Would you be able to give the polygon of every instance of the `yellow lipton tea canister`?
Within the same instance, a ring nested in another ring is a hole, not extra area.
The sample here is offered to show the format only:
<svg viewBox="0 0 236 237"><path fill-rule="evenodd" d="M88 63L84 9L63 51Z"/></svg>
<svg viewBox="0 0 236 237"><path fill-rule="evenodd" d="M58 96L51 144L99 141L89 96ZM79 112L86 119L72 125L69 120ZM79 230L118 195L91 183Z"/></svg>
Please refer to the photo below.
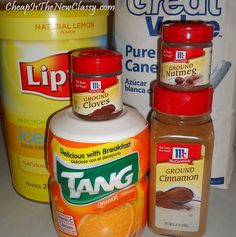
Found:
<svg viewBox="0 0 236 237"><path fill-rule="evenodd" d="M49 175L45 163L45 134L48 118L56 111L69 105L70 96L69 75L69 52L74 49L92 47L105 47L107 43L107 12L103 11L97 11L93 14L88 11L30 11L26 12L8 11L1 11L0 16L0 58L1 94L4 113L4 125L13 184L16 191L23 196L29 199L42 202L49 202L48 187L48 179Z"/></svg>

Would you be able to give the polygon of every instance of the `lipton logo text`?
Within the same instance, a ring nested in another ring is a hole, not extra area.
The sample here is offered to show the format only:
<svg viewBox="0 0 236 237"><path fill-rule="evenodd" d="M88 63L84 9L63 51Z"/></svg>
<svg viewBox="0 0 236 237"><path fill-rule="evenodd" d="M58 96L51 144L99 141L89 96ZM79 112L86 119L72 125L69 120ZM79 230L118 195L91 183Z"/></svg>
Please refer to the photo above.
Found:
<svg viewBox="0 0 236 237"><path fill-rule="evenodd" d="M64 53L60 54L54 55L35 61L29 62L21 62L19 63L21 82L21 89L23 93L36 94L41 96L50 98L58 100L65 100L69 99L70 95L69 76L68 70L69 66L68 53Z"/></svg>

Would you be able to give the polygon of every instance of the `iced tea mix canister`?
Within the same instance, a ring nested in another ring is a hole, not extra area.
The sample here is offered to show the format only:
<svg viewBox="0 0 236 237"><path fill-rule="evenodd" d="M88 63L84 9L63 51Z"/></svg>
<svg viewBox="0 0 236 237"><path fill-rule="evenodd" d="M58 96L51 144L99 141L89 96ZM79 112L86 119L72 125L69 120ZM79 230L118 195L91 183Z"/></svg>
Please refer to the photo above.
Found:
<svg viewBox="0 0 236 237"><path fill-rule="evenodd" d="M0 16L0 55L1 95L4 112L5 126L5 132L13 184L16 191L23 196L32 200L43 202L49 202L48 189L48 179L49 175L45 163L45 133L47 121L49 116L56 111L69 105L70 101L69 68L69 51L80 48L106 46L107 38L107 12L103 11L102 12L96 11L93 15L88 11L29 11L25 12L17 11L1 11Z"/></svg>

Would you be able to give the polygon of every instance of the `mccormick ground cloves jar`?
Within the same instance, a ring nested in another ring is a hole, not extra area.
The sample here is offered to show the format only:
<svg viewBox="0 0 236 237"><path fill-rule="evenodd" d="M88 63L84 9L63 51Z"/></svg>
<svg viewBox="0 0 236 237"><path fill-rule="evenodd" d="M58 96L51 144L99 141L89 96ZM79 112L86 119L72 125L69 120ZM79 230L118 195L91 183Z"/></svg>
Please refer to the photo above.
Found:
<svg viewBox="0 0 236 237"><path fill-rule="evenodd" d="M208 199L208 195L210 182L212 155L214 135L212 123L210 115L212 103L212 97L213 91L211 87L197 91L178 91L166 89L158 85L154 89L154 96L153 107L154 111L152 115L150 129L150 165L149 188L149 226L155 233L170 236L199 237L204 234L206 226Z"/></svg>
<svg viewBox="0 0 236 237"><path fill-rule="evenodd" d="M210 77L213 31L213 26L209 24L200 22L179 22L175 23L164 24L162 29L161 72L160 81L161 85L170 89L181 90L199 90L208 87L210 83Z"/></svg>
<svg viewBox="0 0 236 237"><path fill-rule="evenodd" d="M83 49L72 53L71 57L72 77L72 106L75 113L80 117L87 120L105 120L110 119L120 114L123 108L121 75L122 71L122 55L119 53L111 50L103 49Z"/></svg>

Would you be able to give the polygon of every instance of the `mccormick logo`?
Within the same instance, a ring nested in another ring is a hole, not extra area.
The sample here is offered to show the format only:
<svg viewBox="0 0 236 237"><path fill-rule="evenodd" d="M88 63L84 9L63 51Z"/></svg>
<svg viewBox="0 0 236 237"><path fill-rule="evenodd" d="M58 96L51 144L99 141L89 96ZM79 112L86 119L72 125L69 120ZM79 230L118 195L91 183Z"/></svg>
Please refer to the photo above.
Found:
<svg viewBox="0 0 236 237"><path fill-rule="evenodd" d="M177 164L178 164L184 163L192 165L194 161L203 159L205 155L205 147L200 144L177 143L174 143L162 142L158 144L157 149L157 163L167 162Z"/></svg>
<svg viewBox="0 0 236 237"><path fill-rule="evenodd" d="M173 147L172 154L172 159L177 160L184 160L188 159L188 148L183 148Z"/></svg>
<svg viewBox="0 0 236 237"><path fill-rule="evenodd" d="M104 198L108 196L137 182L139 172L138 153L133 153L120 159L112 162L101 166L84 169L78 169L67 167L63 161L56 154L56 168L57 180L60 184L63 197L71 204L80 205L84 205L92 203Z"/></svg>
<svg viewBox="0 0 236 237"><path fill-rule="evenodd" d="M177 60L181 60L186 59L186 51L176 51L175 55L175 59Z"/></svg>
<svg viewBox="0 0 236 237"><path fill-rule="evenodd" d="M41 96L58 100L68 100L70 97L69 75L68 71L69 65L68 53L62 53L64 54L53 55L36 61L30 62L20 62L19 64L21 83L21 90L23 93L36 94Z"/></svg>
<svg viewBox="0 0 236 237"><path fill-rule="evenodd" d="M172 156L170 160L171 163L190 163L191 165L192 161L192 160L189 159L189 150L188 148L176 147L172 147Z"/></svg>
<svg viewBox="0 0 236 237"><path fill-rule="evenodd" d="M101 81L91 81L90 84L90 89L91 91L95 91L102 90L102 85Z"/></svg>

